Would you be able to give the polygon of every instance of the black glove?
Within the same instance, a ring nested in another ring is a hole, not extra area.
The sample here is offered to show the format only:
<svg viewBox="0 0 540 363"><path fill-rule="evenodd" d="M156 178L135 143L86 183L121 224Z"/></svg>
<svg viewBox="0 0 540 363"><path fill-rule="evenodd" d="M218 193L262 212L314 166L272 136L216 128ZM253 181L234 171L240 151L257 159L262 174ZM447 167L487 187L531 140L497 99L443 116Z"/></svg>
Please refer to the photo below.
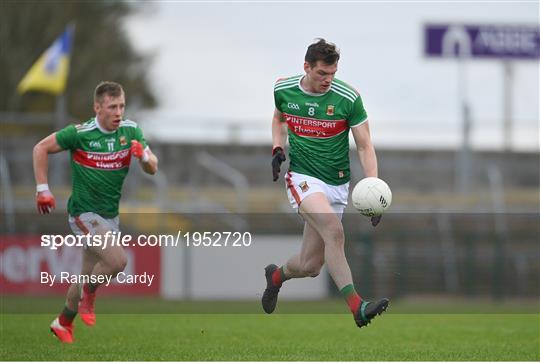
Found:
<svg viewBox="0 0 540 363"><path fill-rule="evenodd" d="M379 216L375 216L371 217L371 222L373 227L376 227L379 223L382 217L382 215L377 215Z"/></svg>
<svg viewBox="0 0 540 363"><path fill-rule="evenodd" d="M273 182L277 181L279 177L280 169L281 164L286 160L286 157L284 151L281 147L275 147L272 151L272 156L273 154L271 165L272 163Z"/></svg>

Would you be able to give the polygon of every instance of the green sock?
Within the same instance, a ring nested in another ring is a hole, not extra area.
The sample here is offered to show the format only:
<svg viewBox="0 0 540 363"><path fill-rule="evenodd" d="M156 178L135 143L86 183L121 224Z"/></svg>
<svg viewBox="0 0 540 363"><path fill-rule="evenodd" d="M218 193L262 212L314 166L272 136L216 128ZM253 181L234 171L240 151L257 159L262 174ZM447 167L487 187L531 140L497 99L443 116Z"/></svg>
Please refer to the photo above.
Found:
<svg viewBox="0 0 540 363"><path fill-rule="evenodd" d="M287 280L288 280L288 279L285 274L284 270L284 266L282 266L279 268L281 279L282 283L283 282Z"/></svg>

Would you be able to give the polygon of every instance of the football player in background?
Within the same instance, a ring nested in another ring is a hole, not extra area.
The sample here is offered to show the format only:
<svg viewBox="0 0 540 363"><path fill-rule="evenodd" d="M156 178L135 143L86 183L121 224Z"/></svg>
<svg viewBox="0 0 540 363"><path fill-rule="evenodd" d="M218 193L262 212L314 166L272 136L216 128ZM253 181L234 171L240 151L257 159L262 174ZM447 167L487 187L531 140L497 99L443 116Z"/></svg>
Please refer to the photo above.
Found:
<svg viewBox="0 0 540 363"><path fill-rule="evenodd" d="M158 167L158 160L146 143L142 131L135 122L123 119L125 107L125 94L121 85L114 82L101 82L96 88L94 94L94 109L96 116L79 125L71 125L44 138L33 148L33 163L37 190L36 199L38 211L42 214L49 214L56 206L55 198L49 189L47 176L48 168L48 154L69 150L71 155L72 181L72 193L68 203L69 225L75 235L104 235L108 232L118 232L119 224L119 203L123 183L128 171L132 156L137 158L143 170L149 174L156 174ZM73 343L73 321L78 312L85 324L91 326L95 324L94 302L99 283L78 284L74 282L68 289L65 306L57 318L51 323L50 328L60 341L67 343ZM127 255L122 246L94 246L89 243L83 249L81 275L98 277L104 275L115 276L124 269L127 263Z"/></svg>

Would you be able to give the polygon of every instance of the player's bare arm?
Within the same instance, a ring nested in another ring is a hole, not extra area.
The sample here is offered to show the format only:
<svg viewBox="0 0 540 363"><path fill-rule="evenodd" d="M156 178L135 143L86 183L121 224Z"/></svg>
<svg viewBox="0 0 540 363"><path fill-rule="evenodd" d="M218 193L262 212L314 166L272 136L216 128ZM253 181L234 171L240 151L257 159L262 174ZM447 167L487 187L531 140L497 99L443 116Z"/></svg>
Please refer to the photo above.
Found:
<svg viewBox="0 0 540 363"><path fill-rule="evenodd" d="M272 120L272 132L273 148L280 147L283 149L286 143L287 135L287 124L284 122L282 122L282 114L276 107Z"/></svg>
<svg viewBox="0 0 540 363"><path fill-rule="evenodd" d="M33 153L33 164L35 179L37 185L42 184L47 184L48 178L47 179L48 163L48 154L57 153L64 150L57 144L56 138L56 133L52 133L52 134L43 139L34 146Z"/></svg>
<svg viewBox="0 0 540 363"><path fill-rule="evenodd" d="M156 156L152 152L149 147L143 148L142 144L136 140L132 140L131 147L131 151L132 155L138 159L143 170L145 172L151 175L157 174L158 166L158 160Z"/></svg>
<svg viewBox="0 0 540 363"><path fill-rule="evenodd" d="M365 177L378 177L378 172L377 159L374 147L371 138L369 126L369 121L365 121L365 122L358 126L351 128L352 134L356 144L360 162L364 172Z"/></svg>
<svg viewBox="0 0 540 363"><path fill-rule="evenodd" d="M33 162L34 174L37 188L36 199L36 203L39 214L48 214L55 208L56 204L55 199L48 186L48 154L57 153L64 150L58 144L56 140L56 133L53 133L40 141L33 149Z"/></svg>
<svg viewBox="0 0 540 363"><path fill-rule="evenodd" d="M282 119L282 113L275 107L274 114L272 120L272 137L273 141L272 156L272 160L271 164L272 166L273 180L274 182L278 180L281 168L281 164L286 160L284 149L284 145L286 144L287 134L287 124L281 121Z"/></svg>
<svg viewBox="0 0 540 363"><path fill-rule="evenodd" d="M359 126L351 128L351 129L357 148L359 157L364 173L365 177L378 177L378 172L377 159L374 147L371 138L368 121L366 121ZM374 227L378 225L383 215L381 215L371 217L371 222Z"/></svg>
<svg viewBox="0 0 540 363"><path fill-rule="evenodd" d="M149 147L147 149L148 157L148 161L146 162L140 161L142 169L147 173L151 175L153 175L157 173L158 169L158 159L156 155L152 153L152 152Z"/></svg>

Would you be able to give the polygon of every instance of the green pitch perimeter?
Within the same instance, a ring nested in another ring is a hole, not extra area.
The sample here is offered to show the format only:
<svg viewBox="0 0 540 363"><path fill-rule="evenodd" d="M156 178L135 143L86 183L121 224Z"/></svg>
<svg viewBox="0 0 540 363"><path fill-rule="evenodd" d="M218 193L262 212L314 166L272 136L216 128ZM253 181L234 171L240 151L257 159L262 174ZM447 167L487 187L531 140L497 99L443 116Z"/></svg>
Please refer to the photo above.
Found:
<svg viewBox="0 0 540 363"><path fill-rule="evenodd" d="M437 361L521 361L540 360L540 313L512 314L508 313L470 314L428 313L395 313L391 310L366 328L357 329L350 315L325 313L307 314L277 314L273 315L255 314L97 314L97 325L89 329L77 318L75 331L76 343L62 346L47 329L55 314L1 314L1 360L96 361L130 360L205 361L279 361L283 360L320 361L392 360ZM308 302L298 304L309 306Z"/></svg>
<svg viewBox="0 0 540 363"><path fill-rule="evenodd" d="M301 315L293 314L269 316L256 315L106 315L98 316L98 325L87 329L79 320L76 325L76 344L62 346L46 329L51 317L45 315L3 316L2 360L91 360L153 360L258 361L299 360L303 361L403 360L485 361L540 360L539 315L472 315L427 315L389 314L376 321L366 329L358 330L348 315Z"/></svg>

